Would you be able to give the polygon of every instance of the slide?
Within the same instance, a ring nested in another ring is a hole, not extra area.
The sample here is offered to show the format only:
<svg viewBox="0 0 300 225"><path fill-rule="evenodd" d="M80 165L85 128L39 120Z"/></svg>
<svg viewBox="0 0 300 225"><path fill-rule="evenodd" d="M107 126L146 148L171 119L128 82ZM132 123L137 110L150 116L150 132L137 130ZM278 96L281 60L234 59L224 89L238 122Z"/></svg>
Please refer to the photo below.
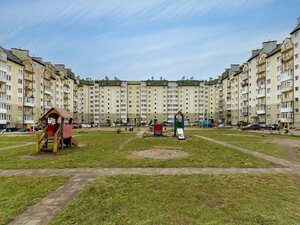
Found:
<svg viewBox="0 0 300 225"><path fill-rule="evenodd" d="M143 133L143 137L145 137L146 136L148 132L152 132L152 127L150 127Z"/></svg>
<svg viewBox="0 0 300 225"><path fill-rule="evenodd" d="M184 130L181 128L177 128L177 133L179 141L180 140L185 140L186 139L184 134Z"/></svg>
<svg viewBox="0 0 300 225"><path fill-rule="evenodd" d="M78 141L74 138L72 136L71 143L73 145L78 146Z"/></svg>

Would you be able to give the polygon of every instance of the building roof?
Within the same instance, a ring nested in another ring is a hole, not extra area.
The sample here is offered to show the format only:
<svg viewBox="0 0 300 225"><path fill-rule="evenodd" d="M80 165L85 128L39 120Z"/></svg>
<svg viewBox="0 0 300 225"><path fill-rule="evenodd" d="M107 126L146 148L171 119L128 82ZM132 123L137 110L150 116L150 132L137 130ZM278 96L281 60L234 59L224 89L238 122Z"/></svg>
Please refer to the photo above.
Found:
<svg viewBox="0 0 300 225"><path fill-rule="evenodd" d="M275 54L281 51L281 44L277 44L276 48L271 51L267 56L266 58L270 57Z"/></svg>
<svg viewBox="0 0 300 225"><path fill-rule="evenodd" d="M177 82L178 86L198 86L200 85L200 81L198 80L178 80Z"/></svg>
<svg viewBox="0 0 300 225"><path fill-rule="evenodd" d="M122 82L121 80L98 80L94 82L99 83L99 86L121 86Z"/></svg>
<svg viewBox="0 0 300 225"><path fill-rule="evenodd" d="M206 81L206 84L209 85L216 85L218 83L218 79L214 79L212 80Z"/></svg>
<svg viewBox="0 0 300 225"><path fill-rule="evenodd" d="M290 34L292 34L298 31L299 29L300 31L300 24L299 22L295 28L294 28Z"/></svg>
<svg viewBox="0 0 300 225"><path fill-rule="evenodd" d="M255 49L257 50L253 50L252 53L251 57L246 61L248 62L252 60L252 59L258 56L262 49Z"/></svg>
<svg viewBox="0 0 300 225"><path fill-rule="evenodd" d="M0 46L1 50L2 48L3 50L7 55L7 59L16 63L22 66L24 66L24 65L21 59L16 56L12 53L12 51L6 49Z"/></svg>
<svg viewBox="0 0 300 225"><path fill-rule="evenodd" d="M146 82L146 86L168 86L168 81L166 80L147 80Z"/></svg>

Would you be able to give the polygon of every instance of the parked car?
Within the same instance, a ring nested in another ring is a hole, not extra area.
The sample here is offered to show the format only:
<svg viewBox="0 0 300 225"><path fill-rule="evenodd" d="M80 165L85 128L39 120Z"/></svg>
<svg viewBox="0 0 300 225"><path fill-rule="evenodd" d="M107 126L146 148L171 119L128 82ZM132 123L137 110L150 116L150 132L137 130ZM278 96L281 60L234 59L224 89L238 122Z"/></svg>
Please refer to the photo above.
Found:
<svg viewBox="0 0 300 225"><path fill-rule="evenodd" d="M243 129L241 130L260 130L261 128L262 127L258 124L250 124L241 128Z"/></svg>
<svg viewBox="0 0 300 225"><path fill-rule="evenodd" d="M82 124L82 128L91 128L91 125L89 124Z"/></svg>
<svg viewBox="0 0 300 225"><path fill-rule="evenodd" d="M18 130L18 128L16 127L8 127L10 128L6 128L6 132L17 132Z"/></svg>
<svg viewBox="0 0 300 225"><path fill-rule="evenodd" d="M269 124L265 125L264 129L271 130L277 130L278 129L278 125L276 124Z"/></svg>
<svg viewBox="0 0 300 225"><path fill-rule="evenodd" d="M6 129L0 129L0 134L7 132L6 131Z"/></svg>
<svg viewBox="0 0 300 225"><path fill-rule="evenodd" d="M219 124L217 127L217 129L230 129L233 127L229 125Z"/></svg>

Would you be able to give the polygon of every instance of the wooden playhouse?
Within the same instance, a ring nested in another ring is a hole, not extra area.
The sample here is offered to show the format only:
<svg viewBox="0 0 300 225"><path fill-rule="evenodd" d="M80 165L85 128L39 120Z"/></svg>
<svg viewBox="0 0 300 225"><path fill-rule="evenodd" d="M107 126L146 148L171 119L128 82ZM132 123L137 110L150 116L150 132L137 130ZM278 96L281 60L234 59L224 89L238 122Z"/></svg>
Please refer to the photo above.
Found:
<svg viewBox="0 0 300 225"><path fill-rule="evenodd" d="M52 151L53 153L57 153L57 150L63 148L63 145L69 146L74 145L78 146L78 142L72 137L72 125L73 119L72 115L68 112L66 110L52 107L41 119L41 121L45 126L43 130L37 134L36 139L36 155L41 151Z"/></svg>

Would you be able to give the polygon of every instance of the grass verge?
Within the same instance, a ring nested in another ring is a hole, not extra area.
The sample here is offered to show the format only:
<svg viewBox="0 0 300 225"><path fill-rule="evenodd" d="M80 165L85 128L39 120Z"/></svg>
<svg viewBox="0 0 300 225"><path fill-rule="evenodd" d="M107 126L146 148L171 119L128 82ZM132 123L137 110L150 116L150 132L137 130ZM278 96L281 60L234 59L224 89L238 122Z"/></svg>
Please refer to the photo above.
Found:
<svg viewBox="0 0 300 225"><path fill-rule="evenodd" d="M22 176L11 176L7 177L0 177L0 224L6 224L12 220L16 216L22 212L25 208L36 203L37 202L48 193L63 184L67 179L67 177L44 177Z"/></svg>
<svg viewBox="0 0 300 225"><path fill-rule="evenodd" d="M300 221L299 179L290 175L192 175L190 176L123 176L101 177L91 184L53 220L52 224L129 224L137 224L141 225L156 224L227 224L235 225L242 224L294 225Z"/></svg>

